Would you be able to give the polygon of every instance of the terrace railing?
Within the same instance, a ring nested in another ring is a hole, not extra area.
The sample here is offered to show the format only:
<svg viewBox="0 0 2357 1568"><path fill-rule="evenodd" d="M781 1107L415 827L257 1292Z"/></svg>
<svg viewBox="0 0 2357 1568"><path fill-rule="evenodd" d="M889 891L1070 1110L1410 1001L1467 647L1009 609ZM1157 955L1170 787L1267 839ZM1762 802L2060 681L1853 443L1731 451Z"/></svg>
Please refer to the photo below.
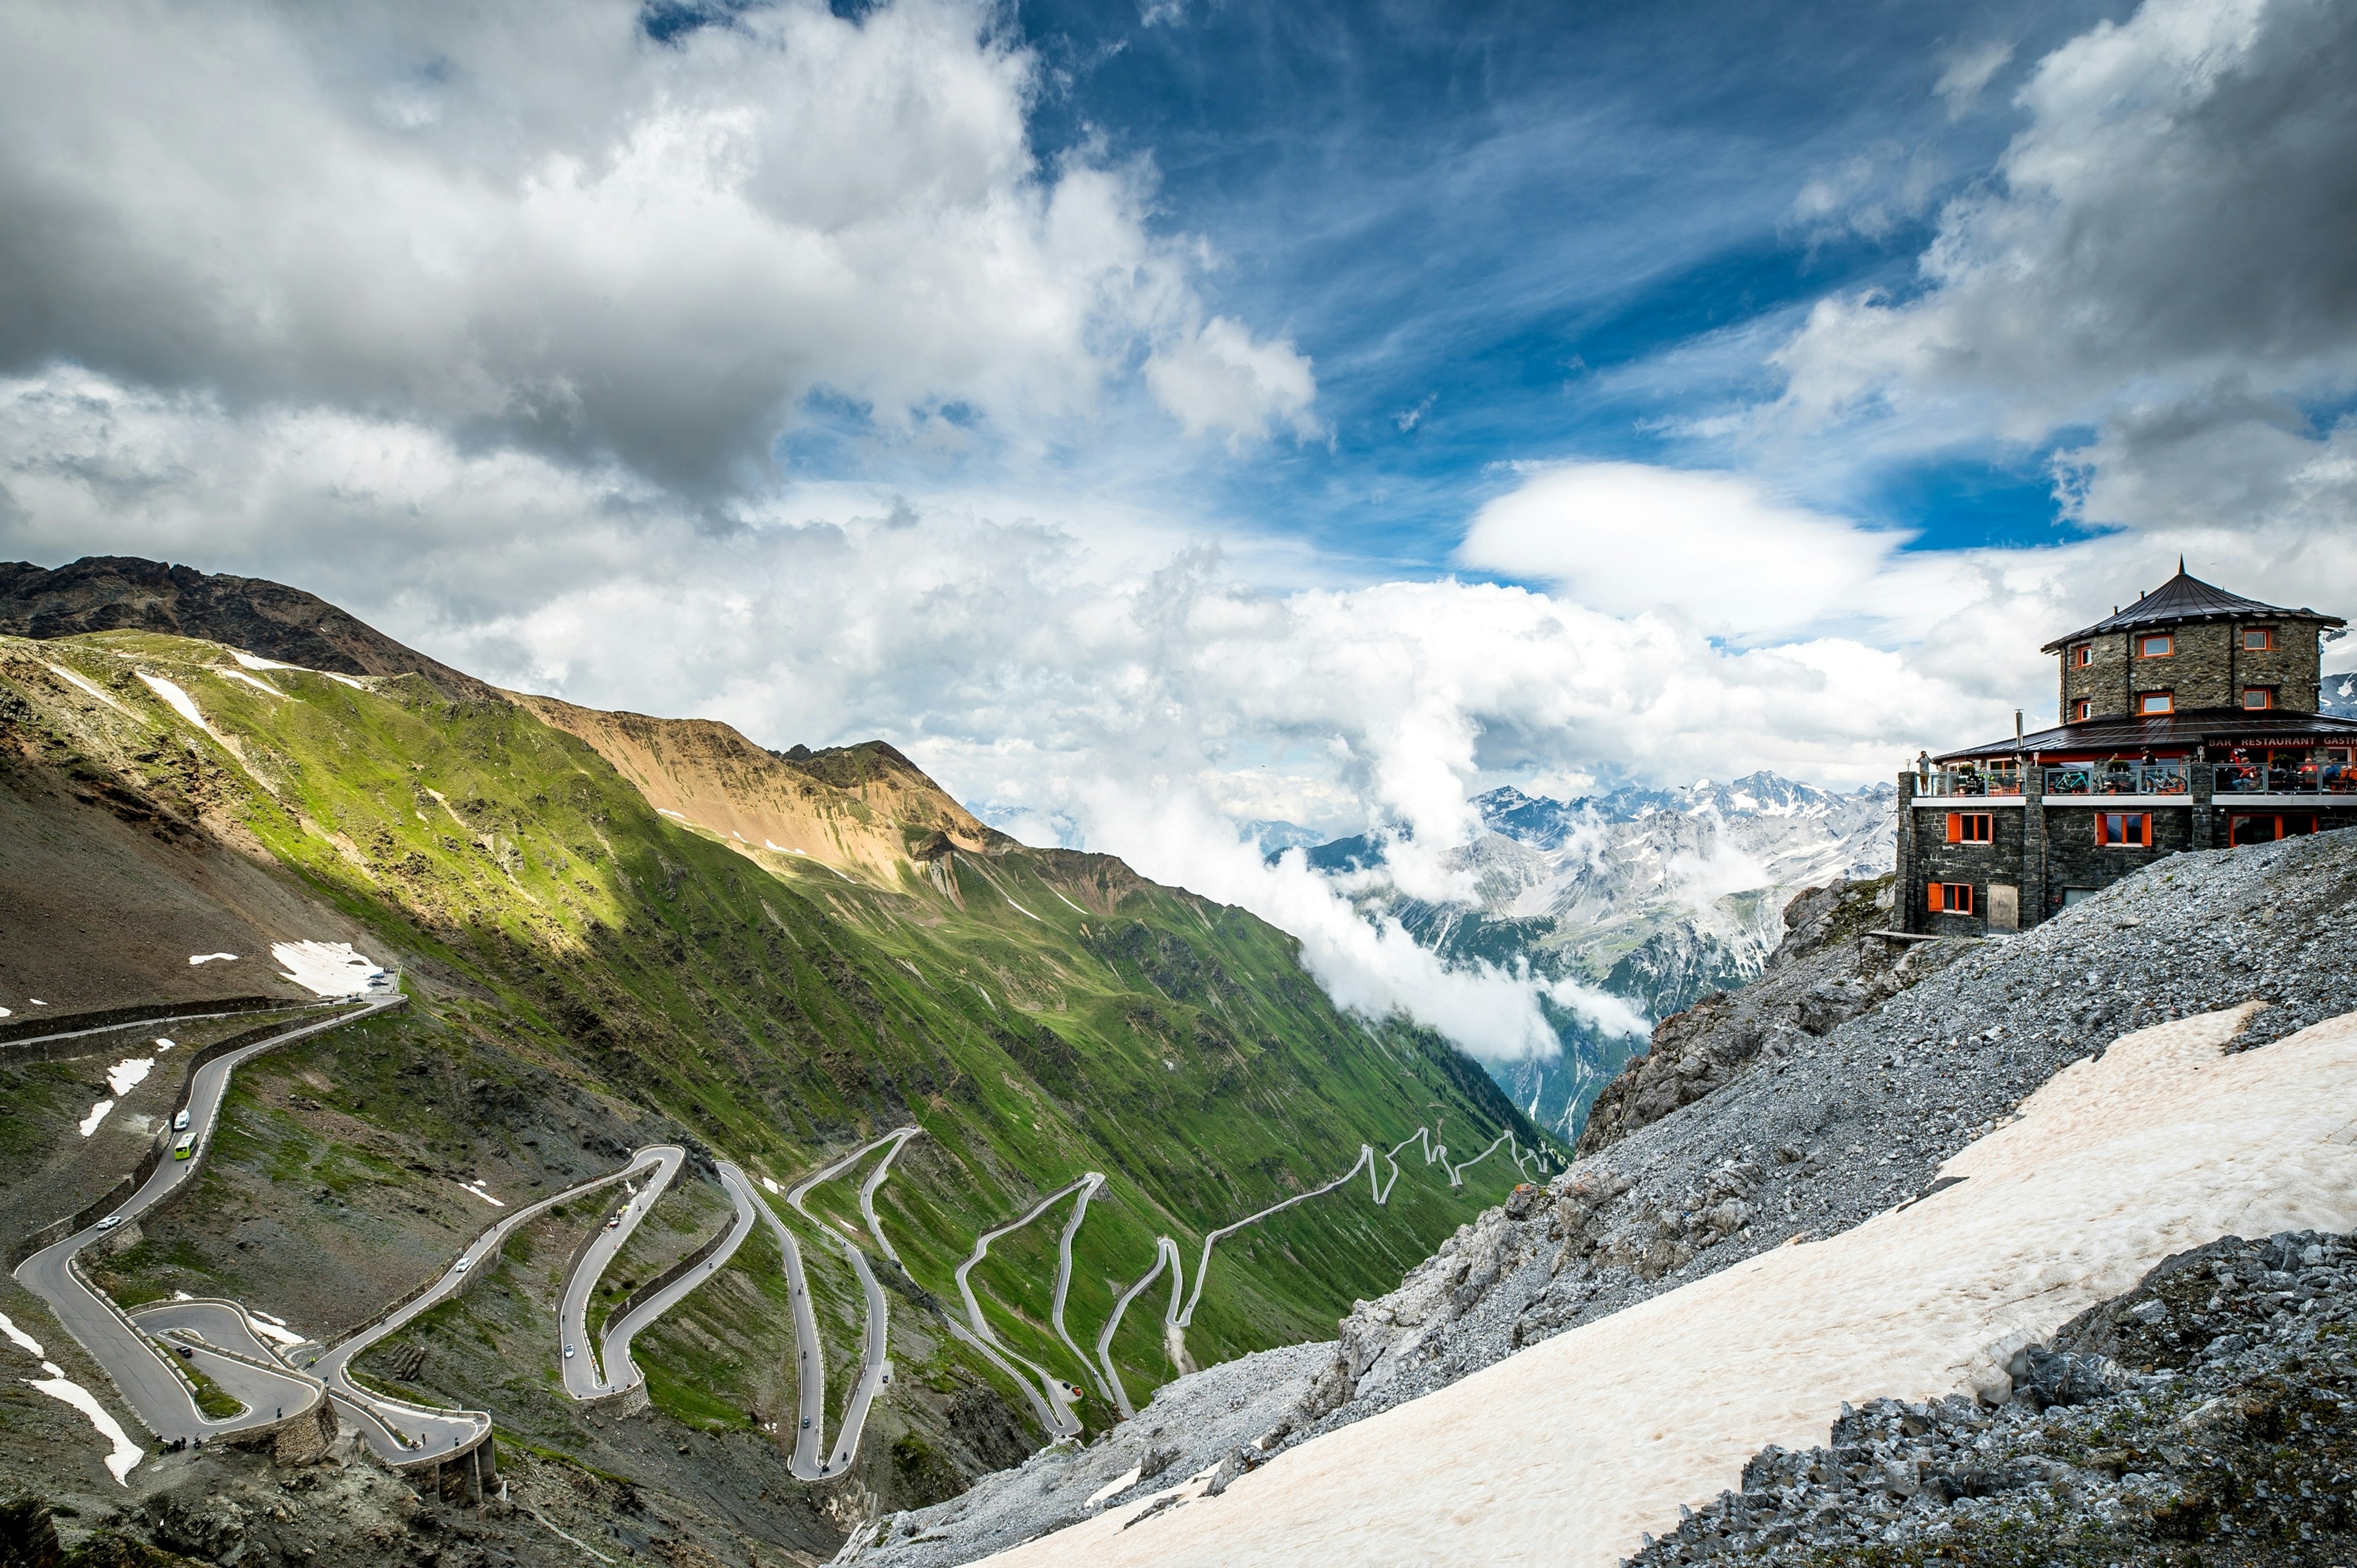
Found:
<svg viewBox="0 0 2357 1568"><path fill-rule="evenodd" d="M1922 798L1962 798L2018 797L2022 793L2021 774L2014 771L1970 772L1942 769L1919 776L1918 793Z"/></svg>
<svg viewBox="0 0 2357 1568"><path fill-rule="evenodd" d="M2299 764L2227 763L2212 765L2212 792L2215 799L2242 794L2329 794L2357 795L2357 768L2334 760Z"/></svg>
<svg viewBox="0 0 2357 1568"><path fill-rule="evenodd" d="M2177 761L2150 763L2119 762L2049 767L2045 768L2044 793L2047 797L2099 796L2190 796L2191 773L2188 764Z"/></svg>

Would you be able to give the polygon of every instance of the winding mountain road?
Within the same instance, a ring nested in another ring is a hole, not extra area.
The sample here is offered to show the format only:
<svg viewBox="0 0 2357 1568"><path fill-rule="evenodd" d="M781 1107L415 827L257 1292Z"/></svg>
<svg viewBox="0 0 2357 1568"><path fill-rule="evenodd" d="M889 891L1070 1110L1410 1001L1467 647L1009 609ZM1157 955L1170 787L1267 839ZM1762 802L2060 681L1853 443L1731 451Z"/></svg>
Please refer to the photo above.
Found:
<svg viewBox="0 0 2357 1568"><path fill-rule="evenodd" d="M163 1441L210 1439L276 1423L278 1409L305 1409L323 1395L317 1383L266 1366L249 1367L218 1349L192 1348L191 1364L202 1357L203 1370L249 1407L237 1416L214 1421L198 1410L193 1391L147 1334L81 1274L78 1253L121 1225L133 1222L193 1179L211 1144L226 1088L235 1068L257 1056L404 1004L406 999L397 993L375 998L349 1012L296 1026L202 1064L192 1074L187 1108L196 1137L195 1153L187 1160L167 1159L115 1213L33 1254L15 1270L15 1278L43 1299L66 1330L99 1362L138 1419Z"/></svg>
<svg viewBox="0 0 2357 1568"><path fill-rule="evenodd" d="M630 1344L635 1336L709 1280L729 1262L757 1223L757 1203L748 1180L735 1164L717 1161L718 1175L734 1208L729 1231L717 1249L690 1270L602 1327L598 1360L606 1369L606 1392L637 1387L645 1379L630 1357ZM568 1369L581 1359L565 1363ZM618 1366L625 1369L619 1375L612 1370Z"/></svg>
<svg viewBox="0 0 2357 1568"><path fill-rule="evenodd" d="M834 1447L822 1457L824 1417L824 1357L798 1241L766 1203L757 1205L781 1249L793 1307L798 1355L798 1429L789 1470L804 1481L833 1479L844 1475L856 1455L874 1397L889 1378L888 1310L883 1292L863 1251L808 1213L803 1201L813 1187L842 1174L878 1147L891 1146L860 1190L860 1206L870 1233L887 1256L899 1262L874 1214L873 1195L902 1147L922 1129L910 1124L870 1142L803 1179L785 1194L787 1203L806 1220L822 1228L843 1247L862 1287L866 1305L866 1333L861 1376L852 1393Z"/></svg>
<svg viewBox="0 0 2357 1568"><path fill-rule="evenodd" d="M488 1413L437 1410L371 1392L350 1381L350 1365L359 1355L457 1293L471 1272L483 1266L511 1232L558 1205L660 1165L666 1154L676 1159L683 1152L669 1144L640 1149L623 1167L576 1185L501 1218L468 1244L449 1267L425 1291L328 1349L317 1352L303 1368L324 1382L342 1410L355 1414L372 1448L383 1456L405 1463L469 1447L490 1423Z"/></svg>
<svg viewBox="0 0 2357 1568"><path fill-rule="evenodd" d="M565 1393L578 1402L616 1393L628 1383L605 1376L593 1354L586 1319L589 1300L607 1268L677 1175L686 1155L679 1144L651 1145L639 1151L638 1161L651 1161L653 1177L634 1191L620 1211L592 1240L578 1256L565 1282L559 1306L560 1367ZM633 1170L649 1167L634 1163Z"/></svg>
<svg viewBox="0 0 2357 1568"><path fill-rule="evenodd" d="M1064 1197L1081 1193L1080 1211L1084 1212L1087 1202L1105 1185L1104 1175L1092 1171L1046 1197L1018 1219L978 1235L972 1253L955 1272L955 1282L970 1321L972 1334L959 1336L995 1352L991 1359L1012 1374L1007 1359L1018 1361L1036 1377L1049 1411L1047 1421L1050 1431L1059 1438L1077 1436L1083 1428L1070 1411L1079 1390L1002 1343L989 1326L968 1277L974 1268L984 1261L994 1240L1027 1226ZM1071 1262L1070 1240L1079 1219L1079 1214L1066 1231L1054 1291L1060 1333L1060 1306L1068 1285ZM1041 1401L1034 1400L1035 1410L1040 1408Z"/></svg>

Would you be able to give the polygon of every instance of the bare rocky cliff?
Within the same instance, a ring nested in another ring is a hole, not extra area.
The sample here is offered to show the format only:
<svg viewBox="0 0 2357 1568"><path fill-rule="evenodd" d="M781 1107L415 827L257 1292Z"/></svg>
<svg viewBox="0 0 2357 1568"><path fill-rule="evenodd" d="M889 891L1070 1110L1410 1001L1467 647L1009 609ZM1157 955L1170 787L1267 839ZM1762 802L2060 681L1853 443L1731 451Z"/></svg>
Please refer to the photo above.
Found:
<svg viewBox="0 0 2357 1568"><path fill-rule="evenodd" d="M44 639L112 630L139 630L200 639L305 668L352 675L422 674L447 698L498 701L500 693L485 682L410 649L315 595L268 580L214 574L136 557L91 556L50 570L27 563L0 563L0 634Z"/></svg>
<svg viewBox="0 0 2357 1568"><path fill-rule="evenodd" d="M703 719L671 719L585 708L547 697L518 693L511 698L552 726L566 731L594 748L661 811L754 851L802 855L893 879L903 868L956 849L981 854L1012 847L1016 842L982 822L900 753L881 741L817 751L800 746L782 753L763 749L726 724Z"/></svg>
<svg viewBox="0 0 2357 1568"><path fill-rule="evenodd" d="M1598 1096L1577 1147L1582 1157L1598 1153L1629 1134L1728 1084L1760 1063L1764 1047L1780 1041L1819 1036L1943 968L1972 946L1961 940L1907 945L1866 934L1889 922L1892 877L1803 889L1785 908L1782 918L1786 935L1757 980L1736 990L1715 992L1657 1025L1647 1054L1632 1059Z"/></svg>

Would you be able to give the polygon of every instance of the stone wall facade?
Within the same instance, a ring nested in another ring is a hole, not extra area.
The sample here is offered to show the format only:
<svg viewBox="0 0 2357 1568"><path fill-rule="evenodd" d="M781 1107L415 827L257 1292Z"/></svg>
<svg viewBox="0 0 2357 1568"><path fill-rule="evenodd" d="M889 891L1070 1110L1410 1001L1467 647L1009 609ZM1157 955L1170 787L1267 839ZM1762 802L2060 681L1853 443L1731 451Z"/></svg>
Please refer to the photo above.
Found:
<svg viewBox="0 0 2357 1568"><path fill-rule="evenodd" d="M1947 809L1921 807L1915 811L1916 863L1912 891L1918 923L1910 929L1938 935L1979 935L1986 927L1993 886L2022 887L2026 809L2007 805L1979 811L1991 819L1992 843L1947 843ZM1931 911L1927 893L1932 884L1966 884L1975 888L1971 915Z"/></svg>
<svg viewBox="0 0 2357 1568"><path fill-rule="evenodd" d="M2320 674L2320 621L2294 616L2142 628L2071 642L2060 652L2060 723L2078 723L2077 702L2089 701L2089 720L2131 716L2140 711L2138 698L2147 692L2169 691L2176 710L2242 708L2249 687L2271 688L2278 710L2316 713ZM2147 658L2137 652L2143 638L2163 633L2173 638L2172 652ZM2244 630L2271 628L2275 647L2264 651L2243 648ZM2086 650L2089 663L2080 664L2081 649Z"/></svg>
<svg viewBox="0 0 2357 1568"><path fill-rule="evenodd" d="M2190 804L2098 803L2083 796L2048 800L2034 792L2019 805L1978 808L1991 817L1992 842L1986 843L1947 842L1949 802L1918 803L1912 773L1900 775L1897 927L1905 931L1946 936L1972 936L2005 929L2003 891L2012 889L2018 929L2028 929L2061 912L2072 892L2095 892L2160 859L2179 852L2228 847L2233 819L2239 815L2313 817L2318 832L2357 828L2357 798L2327 796L2287 804L2271 796L2264 806L2229 796L2212 803L2206 787L2198 788ZM2107 810L2151 816L2150 845L2098 843L2097 817ZM1929 888L1934 884L1967 884L1975 890L1971 915L1930 909Z"/></svg>

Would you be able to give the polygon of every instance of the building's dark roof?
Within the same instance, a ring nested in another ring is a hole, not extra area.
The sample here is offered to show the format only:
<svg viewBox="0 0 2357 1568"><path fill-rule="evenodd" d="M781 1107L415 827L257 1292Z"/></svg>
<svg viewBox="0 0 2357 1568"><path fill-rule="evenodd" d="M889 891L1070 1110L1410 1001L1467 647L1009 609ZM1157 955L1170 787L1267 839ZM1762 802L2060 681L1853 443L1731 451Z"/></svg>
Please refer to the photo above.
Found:
<svg viewBox="0 0 2357 1568"><path fill-rule="evenodd" d="M2202 743L2219 754L2237 744L2286 745L2306 740L2339 745L2357 744L2357 721L2279 710L2254 712L2230 707L2147 716L2116 716L2050 728L2025 736L2018 747L2011 737L1940 756L1933 760L1943 763L2035 753L2092 753L2134 757L2149 746L2157 752L2179 751Z"/></svg>
<svg viewBox="0 0 2357 1568"><path fill-rule="evenodd" d="M2267 605L2216 587L2187 575L2181 559L2177 575L2158 589L2095 624L2044 645L2040 651L2054 654L2071 644L2100 635L2136 628L2217 619L2274 617L2308 618L2335 627L2348 624L2342 618L2303 607L2296 610Z"/></svg>

